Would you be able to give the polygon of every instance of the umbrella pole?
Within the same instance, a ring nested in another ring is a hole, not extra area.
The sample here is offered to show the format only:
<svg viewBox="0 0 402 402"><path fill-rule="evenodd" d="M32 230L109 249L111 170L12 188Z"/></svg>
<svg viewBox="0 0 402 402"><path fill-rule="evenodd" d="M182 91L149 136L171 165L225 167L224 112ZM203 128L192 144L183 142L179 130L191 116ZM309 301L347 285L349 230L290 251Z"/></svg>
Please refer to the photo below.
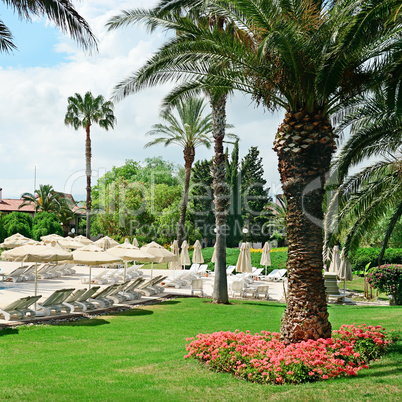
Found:
<svg viewBox="0 0 402 402"><path fill-rule="evenodd" d="M125 261L124 272L124 277L123 282L127 281L126 280L126 276L127 266L127 261Z"/></svg>
<svg viewBox="0 0 402 402"><path fill-rule="evenodd" d="M89 277L89 289L91 289L91 273L92 267L90 264Z"/></svg>
<svg viewBox="0 0 402 402"><path fill-rule="evenodd" d="M151 280L153 277L153 261L151 264Z"/></svg>
<svg viewBox="0 0 402 402"><path fill-rule="evenodd" d="M265 265L265 277L267 274L267 265Z"/></svg>
<svg viewBox="0 0 402 402"><path fill-rule="evenodd" d="M34 296L37 296L37 262L35 262L35 285ZM34 309L36 312L36 303L35 301Z"/></svg>

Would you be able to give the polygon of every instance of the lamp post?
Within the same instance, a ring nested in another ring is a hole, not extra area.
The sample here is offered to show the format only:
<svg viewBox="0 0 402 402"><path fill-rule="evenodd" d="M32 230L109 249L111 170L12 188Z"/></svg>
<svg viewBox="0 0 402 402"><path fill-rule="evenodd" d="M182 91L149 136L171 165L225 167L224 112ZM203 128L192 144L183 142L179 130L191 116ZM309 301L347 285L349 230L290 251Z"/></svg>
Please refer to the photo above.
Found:
<svg viewBox="0 0 402 402"><path fill-rule="evenodd" d="M243 235L243 242L245 242L245 237L248 235L246 234L250 231L246 228L244 228L242 229Z"/></svg>

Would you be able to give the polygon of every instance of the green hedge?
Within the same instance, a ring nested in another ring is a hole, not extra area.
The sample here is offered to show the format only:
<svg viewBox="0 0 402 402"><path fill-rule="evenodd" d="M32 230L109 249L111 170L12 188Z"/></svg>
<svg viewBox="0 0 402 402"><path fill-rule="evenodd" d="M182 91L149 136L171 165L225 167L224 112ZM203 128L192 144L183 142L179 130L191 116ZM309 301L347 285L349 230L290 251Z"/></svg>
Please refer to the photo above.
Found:
<svg viewBox="0 0 402 402"><path fill-rule="evenodd" d="M355 271L363 271L368 263L370 263L370 267L374 267L378 266L378 257L380 253L381 248L360 248L350 256L350 261L354 272ZM402 248L394 249L388 248L385 252L383 259L382 264L402 264Z"/></svg>
<svg viewBox="0 0 402 402"><path fill-rule="evenodd" d="M270 254L271 258L271 267L267 267L267 271L268 273L275 269L285 269L287 260L287 249L283 248L279 249L273 249ZM239 248L226 248L226 265L236 265L240 251ZM211 262L211 260L214 248L212 247L202 249L202 253L204 258L204 263L207 264L210 270L214 270L214 263ZM261 257L261 253L252 252L251 254L252 266L258 268L264 268L260 263ZM192 254L190 251L190 257Z"/></svg>

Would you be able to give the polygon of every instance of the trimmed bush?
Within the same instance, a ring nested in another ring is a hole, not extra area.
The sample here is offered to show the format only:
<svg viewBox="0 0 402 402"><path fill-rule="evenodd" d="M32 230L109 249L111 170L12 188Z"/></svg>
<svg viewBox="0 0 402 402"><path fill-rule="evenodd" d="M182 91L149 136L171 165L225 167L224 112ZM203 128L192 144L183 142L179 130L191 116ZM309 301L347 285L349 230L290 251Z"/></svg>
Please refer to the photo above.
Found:
<svg viewBox="0 0 402 402"><path fill-rule="evenodd" d="M31 239L32 235L32 229L33 221L31 215L27 213L21 212L13 212L2 217L2 224L4 231L4 237L8 237L14 234L18 233Z"/></svg>
<svg viewBox="0 0 402 402"><path fill-rule="evenodd" d="M63 237L63 230L59 220L58 219L55 214L47 212L40 212L36 214L33 220L33 227L32 231L33 239L40 240L40 237L45 236L51 234L57 234Z"/></svg>
<svg viewBox="0 0 402 402"><path fill-rule="evenodd" d="M365 267L369 262L371 267L374 267L378 265L378 257L380 253L381 248L360 248L350 256L350 260L352 267L353 271L364 271ZM384 264L402 264L402 249L395 249L387 248L384 254L383 261Z"/></svg>
<svg viewBox="0 0 402 402"><path fill-rule="evenodd" d="M392 296L393 300L396 305L402 305L402 265L383 265L370 269L370 270L367 276L369 284L373 287L386 294Z"/></svg>

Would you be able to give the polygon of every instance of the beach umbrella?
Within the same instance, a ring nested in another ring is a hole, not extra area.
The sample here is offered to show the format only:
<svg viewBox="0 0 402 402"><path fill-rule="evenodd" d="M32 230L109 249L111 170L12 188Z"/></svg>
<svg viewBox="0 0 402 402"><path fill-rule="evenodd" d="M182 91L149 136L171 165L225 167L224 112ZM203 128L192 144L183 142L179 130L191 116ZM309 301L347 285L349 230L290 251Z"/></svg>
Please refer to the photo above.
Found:
<svg viewBox="0 0 402 402"><path fill-rule="evenodd" d="M55 262L68 260L72 260L72 254L54 241L49 244L44 244L38 243L25 245L2 253L2 257L16 261L31 262L35 262L35 297L37 294L37 262Z"/></svg>
<svg viewBox="0 0 402 402"><path fill-rule="evenodd" d="M192 258L192 262L196 264L200 264L204 263L204 259L201 250L201 245L198 239L196 241L193 247L194 247L194 250Z"/></svg>
<svg viewBox="0 0 402 402"><path fill-rule="evenodd" d="M180 260L180 264L185 267L187 265L191 265L191 263L189 255L189 250L188 252L189 247L188 243L185 239L182 243L181 249Z"/></svg>
<svg viewBox="0 0 402 402"><path fill-rule="evenodd" d="M108 249L107 252L115 256L121 258L125 262L124 277L125 282L127 267L127 262L130 261L147 262L151 262L155 260L154 256L144 251L133 245L131 245L127 238L123 244L118 244L118 245Z"/></svg>
<svg viewBox="0 0 402 402"><path fill-rule="evenodd" d="M332 256L328 272L330 273L337 274L339 270L340 264L341 263L339 246L337 245L335 245L332 250Z"/></svg>
<svg viewBox="0 0 402 402"><path fill-rule="evenodd" d="M86 237L82 235L77 235L79 236L75 236L74 239L77 240L81 243L85 245L87 245L93 243L92 240L91 240Z"/></svg>
<svg viewBox="0 0 402 402"><path fill-rule="evenodd" d="M248 266L252 267L251 256L251 244L248 242L246 242L246 255L248 262Z"/></svg>
<svg viewBox="0 0 402 402"><path fill-rule="evenodd" d="M64 237L53 237L55 238L50 237L51 235L49 236L44 236L40 238L46 243L51 243L52 241L56 241L62 246L67 249L77 249L85 246L84 245L84 244L70 237L62 238Z"/></svg>
<svg viewBox="0 0 402 402"><path fill-rule="evenodd" d="M137 247L139 248L139 244L136 238L133 238L133 240L132 244Z"/></svg>
<svg viewBox="0 0 402 402"><path fill-rule="evenodd" d="M114 255L93 244L88 245L74 251L73 252L73 263L88 265L90 267L89 274L89 289L91 286L91 276L92 266L98 266L104 264L109 264L113 263L122 262L121 258Z"/></svg>
<svg viewBox="0 0 402 402"><path fill-rule="evenodd" d="M30 239L24 236L19 233L16 233L6 238L3 243L0 244L0 247L5 248L12 248L19 247L27 243Z"/></svg>
<svg viewBox="0 0 402 402"><path fill-rule="evenodd" d="M269 242L265 242L262 252L260 263L260 265L266 266L265 267L265 275L267 275L267 266L271 266L271 262L270 253L271 248Z"/></svg>
<svg viewBox="0 0 402 402"><path fill-rule="evenodd" d="M107 246L113 247L119 244L118 242L108 236L105 236L92 243L101 248L104 248L106 242Z"/></svg>
<svg viewBox="0 0 402 402"><path fill-rule="evenodd" d="M177 240L174 240L170 248L171 248L171 252L176 256L176 260L169 262L169 269L174 269L172 270L181 269L180 262L179 252L179 248Z"/></svg>
<svg viewBox="0 0 402 402"><path fill-rule="evenodd" d="M153 241L153 242L150 243L141 247L141 251L142 250L154 256L155 258L155 262L160 263L168 262L173 261L177 258L177 256L164 248L164 247ZM154 261L151 264L151 280L153 276L153 265Z"/></svg>
<svg viewBox="0 0 402 402"><path fill-rule="evenodd" d="M51 241L56 241L64 239L65 238L57 234L48 234L50 235L41 236L40 239L45 242L48 243L53 242Z"/></svg>
<svg viewBox="0 0 402 402"><path fill-rule="evenodd" d="M250 253L246 243L242 243L240 248L240 252L236 266L236 272L252 272L251 260L251 256L246 255Z"/></svg>
<svg viewBox="0 0 402 402"><path fill-rule="evenodd" d="M352 268L350 263L346 257L344 255L344 250L342 250L342 252L340 256L340 262L339 269L337 273L338 279L344 281L344 295L345 293L346 285L346 281L350 281L353 280Z"/></svg>

